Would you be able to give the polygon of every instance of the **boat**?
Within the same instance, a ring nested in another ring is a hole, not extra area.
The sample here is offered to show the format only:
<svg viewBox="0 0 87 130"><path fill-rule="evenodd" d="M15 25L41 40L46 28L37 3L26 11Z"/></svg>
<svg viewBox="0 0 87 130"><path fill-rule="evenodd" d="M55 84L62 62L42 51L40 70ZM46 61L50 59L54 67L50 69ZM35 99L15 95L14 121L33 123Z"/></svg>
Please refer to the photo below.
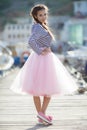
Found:
<svg viewBox="0 0 87 130"><path fill-rule="evenodd" d="M14 62L14 60L12 56L12 53L9 48L1 43L0 44L0 72L2 72L6 70L8 70L13 66Z"/></svg>

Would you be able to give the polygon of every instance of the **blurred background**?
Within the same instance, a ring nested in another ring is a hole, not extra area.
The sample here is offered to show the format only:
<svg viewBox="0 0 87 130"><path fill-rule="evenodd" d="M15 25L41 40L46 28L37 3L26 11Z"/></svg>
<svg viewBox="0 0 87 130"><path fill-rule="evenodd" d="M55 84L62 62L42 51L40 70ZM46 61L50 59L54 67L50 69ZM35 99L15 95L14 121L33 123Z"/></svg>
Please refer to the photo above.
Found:
<svg viewBox="0 0 87 130"><path fill-rule="evenodd" d="M85 88L83 90L81 89L78 91L82 92L86 91L87 73L87 0L58 0L6 0L0 0L0 76L1 78L5 76L9 71L18 67L21 68L24 64L29 56L31 52L31 50L28 45L28 40L30 35L32 22L33 22L31 17L29 15L30 10L35 4L39 4L41 3L47 5L49 9L49 16L48 20L49 26L50 26L55 37L55 41L52 42L51 50L54 52L67 68L70 73L76 80L81 88Z"/></svg>

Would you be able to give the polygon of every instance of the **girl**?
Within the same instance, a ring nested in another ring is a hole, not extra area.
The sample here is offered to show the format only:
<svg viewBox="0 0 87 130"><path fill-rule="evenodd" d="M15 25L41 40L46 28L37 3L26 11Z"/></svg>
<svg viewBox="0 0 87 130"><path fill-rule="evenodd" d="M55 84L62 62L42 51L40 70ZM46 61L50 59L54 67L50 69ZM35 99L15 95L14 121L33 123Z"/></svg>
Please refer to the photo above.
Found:
<svg viewBox="0 0 87 130"><path fill-rule="evenodd" d="M51 42L54 37L49 28L47 25L47 20L48 8L44 5L42 4L34 6L31 10L31 16L33 17L34 21L34 23L32 27L31 35L28 42L33 51L24 65L20 71L11 88L13 90L17 92L18 91L19 93L19 89L22 93L23 92L33 95L33 98L34 102L37 112L38 121L41 123L43 123L45 122L49 124L52 124L52 118L51 116L47 116L46 113L47 108L53 94L60 94L71 93L77 89L77 86L63 65L60 61L51 51ZM43 102L41 102L41 97L39 96L43 96Z"/></svg>

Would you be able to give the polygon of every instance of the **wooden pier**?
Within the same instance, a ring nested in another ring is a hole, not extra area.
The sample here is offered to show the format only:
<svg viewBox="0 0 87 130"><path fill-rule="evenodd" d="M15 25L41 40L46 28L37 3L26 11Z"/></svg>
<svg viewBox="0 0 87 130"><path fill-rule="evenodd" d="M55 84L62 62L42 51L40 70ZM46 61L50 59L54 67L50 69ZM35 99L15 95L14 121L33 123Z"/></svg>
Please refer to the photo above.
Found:
<svg viewBox="0 0 87 130"><path fill-rule="evenodd" d="M20 69L16 69L12 71L9 74L3 78L0 78L0 130L87 130L87 94L79 95L60 96L53 97L51 101L47 110L47 112L48 114L53 116L53 125L47 126L45 126L38 124L37 118L37 114L34 106L32 96L26 95L21 95L13 93L10 89L10 87L12 83L13 80L17 74L19 70Z"/></svg>

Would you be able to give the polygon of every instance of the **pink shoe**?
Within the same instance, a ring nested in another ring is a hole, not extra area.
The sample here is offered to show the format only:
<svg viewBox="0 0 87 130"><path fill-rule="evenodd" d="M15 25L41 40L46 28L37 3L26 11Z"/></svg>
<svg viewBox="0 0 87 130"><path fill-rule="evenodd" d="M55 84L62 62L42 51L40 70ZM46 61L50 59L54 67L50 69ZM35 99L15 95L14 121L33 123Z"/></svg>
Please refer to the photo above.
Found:
<svg viewBox="0 0 87 130"><path fill-rule="evenodd" d="M43 124L43 120L42 119L38 119L39 124Z"/></svg>
<svg viewBox="0 0 87 130"><path fill-rule="evenodd" d="M41 119L39 118L38 120L39 124L47 126L49 124L47 123Z"/></svg>
<svg viewBox="0 0 87 130"><path fill-rule="evenodd" d="M53 119L53 117L51 116L47 116L47 117L51 122Z"/></svg>
<svg viewBox="0 0 87 130"><path fill-rule="evenodd" d="M39 118L38 120L39 124L45 124L46 126L46 122L45 122L41 119ZM52 116L47 116L47 117L52 123L52 118L53 120Z"/></svg>
<svg viewBox="0 0 87 130"><path fill-rule="evenodd" d="M52 125L52 120L50 120L50 115L49 117L45 115L41 112L39 112L37 116L39 119L43 120L43 122L48 123L50 125Z"/></svg>

